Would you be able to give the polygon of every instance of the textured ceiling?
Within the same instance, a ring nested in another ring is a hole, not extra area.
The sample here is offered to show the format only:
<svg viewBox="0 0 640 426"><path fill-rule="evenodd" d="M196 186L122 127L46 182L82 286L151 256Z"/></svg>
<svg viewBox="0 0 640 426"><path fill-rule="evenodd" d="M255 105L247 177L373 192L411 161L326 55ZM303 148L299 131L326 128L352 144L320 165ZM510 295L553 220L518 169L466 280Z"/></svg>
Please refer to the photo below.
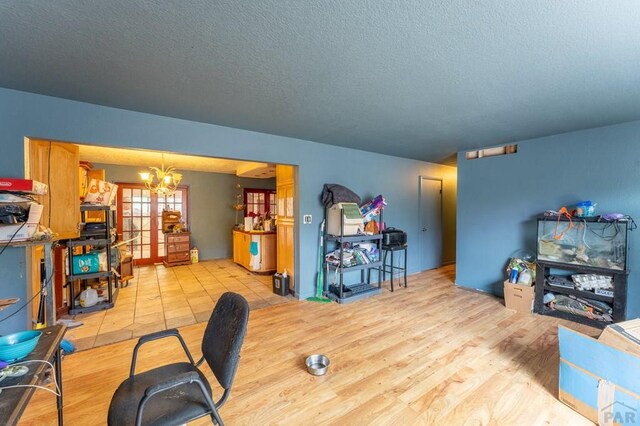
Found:
<svg viewBox="0 0 640 426"><path fill-rule="evenodd" d="M293 137L436 162L443 161L456 151L562 132L640 119L640 1L541 0L497 1L425 0L403 1L329 0L312 2L272 0L206 0L174 1L113 0L100 2L60 0L0 1L0 86L122 108Z"/></svg>
<svg viewBox="0 0 640 426"><path fill-rule="evenodd" d="M166 167L173 166L179 171L187 170L216 173L237 174L244 177L267 178L275 177L275 166L264 163L259 163L198 156L194 156L145 150L134 150L87 145L78 145L80 160L95 163L122 165L140 167L140 171L145 171L148 166L160 167L163 161Z"/></svg>

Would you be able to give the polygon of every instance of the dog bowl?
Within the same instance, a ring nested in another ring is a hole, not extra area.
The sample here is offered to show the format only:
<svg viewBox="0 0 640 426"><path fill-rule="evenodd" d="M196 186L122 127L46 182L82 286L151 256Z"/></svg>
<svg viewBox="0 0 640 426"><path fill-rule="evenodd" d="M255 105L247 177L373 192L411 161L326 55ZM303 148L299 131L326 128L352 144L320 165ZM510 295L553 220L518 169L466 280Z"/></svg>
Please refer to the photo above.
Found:
<svg viewBox="0 0 640 426"><path fill-rule="evenodd" d="M7 335L0 338L0 360L6 362L12 362L25 357L33 351L42 333L43 332L34 330L32 331L24 331Z"/></svg>
<svg viewBox="0 0 640 426"><path fill-rule="evenodd" d="M316 376L321 376L326 374L330 362L329 358L324 355L320 354L314 354L307 357L305 362L309 373Z"/></svg>

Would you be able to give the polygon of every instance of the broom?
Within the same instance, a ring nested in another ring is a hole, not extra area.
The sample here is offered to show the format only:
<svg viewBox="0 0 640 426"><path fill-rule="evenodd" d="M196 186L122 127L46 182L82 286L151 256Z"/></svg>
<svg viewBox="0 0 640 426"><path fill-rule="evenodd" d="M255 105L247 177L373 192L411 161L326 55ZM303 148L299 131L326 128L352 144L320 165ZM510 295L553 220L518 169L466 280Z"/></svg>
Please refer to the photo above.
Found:
<svg viewBox="0 0 640 426"><path fill-rule="evenodd" d="M331 299L322 296L323 290L323 259L324 255L323 250L323 237L325 225L325 221L323 220L320 227L319 247L318 266L318 271L316 289L316 295L313 297L309 297L305 300L309 301L321 303L331 303Z"/></svg>

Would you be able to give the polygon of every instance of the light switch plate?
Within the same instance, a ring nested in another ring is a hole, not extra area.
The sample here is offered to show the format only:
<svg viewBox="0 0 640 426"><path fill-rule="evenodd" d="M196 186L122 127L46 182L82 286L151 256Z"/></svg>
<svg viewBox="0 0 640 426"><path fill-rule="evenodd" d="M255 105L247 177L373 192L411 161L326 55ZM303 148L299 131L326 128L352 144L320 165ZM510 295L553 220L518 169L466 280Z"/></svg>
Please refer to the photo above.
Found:
<svg viewBox="0 0 640 426"><path fill-rule="evenodd" d="M312 222L312 215L303 215L303 224L311 224Z"/></svg>

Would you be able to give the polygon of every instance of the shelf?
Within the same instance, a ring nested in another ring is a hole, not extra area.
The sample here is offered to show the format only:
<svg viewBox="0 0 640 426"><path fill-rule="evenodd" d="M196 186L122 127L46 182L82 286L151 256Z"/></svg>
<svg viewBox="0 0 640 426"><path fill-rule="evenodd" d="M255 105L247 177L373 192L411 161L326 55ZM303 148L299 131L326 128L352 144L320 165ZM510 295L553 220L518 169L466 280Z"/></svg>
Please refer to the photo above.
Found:
<svg viewBox="0 0 640 426"><path fill-rule="evenodd" d="M363 264L349 267L341 268L341 270L343 273L351 271L356 271L365 269L376 268L380 268L382 265L382 261L375 261L377 262L372 262L368 264ZM328 263L329 267L335 270L339 267L330 263ZM326 261L325 264L327 264Z"/></svg>
<svg viewBox="0 0 640 426"><path fill-rule="evenodd" d="M571 270L577 272L586 273L590 273L608 275L613 275L617 274L624 275L629 275L630 271L628 270L623 270L606 268L589 266L544 260L536 260L537 264L544 267L560 269Z"/></svg>
<svg viewBox="0 0 640 426"><path fill-rule="evenodd" d="M106 246L111 244L111 239L106 239L102 238L104 239L97 239L75 240L69 240L67 243L67 247L72 247L92 245L102 245Z"/></svg>
<svg viewBox="0 0 640 426"><path fill-rule="evenodd" d="M573 295L582 298L590 299L609 303L613 303L614 298L609 296L599 295L589 291L584 291L576 289L561 287L557 287L549 285L545 285L543 290L547 291L560 294Z"/></svg>
<svg viewBox="0 0 640 426"><path fill-rule="evenodd" d="M90 307L82 307L80 306L69 309L69 314L72 315L80 314L99 311L109 309L114 307L114 303L109 303L104 301Z"/></svg>
<svg viewBox="0 0 640 426"><path fill-rule="evenodd" d="M6 241L0 242L0 247L6 247L4 246L13 247L24 247L33 246L48 245L56 243L59 240L55 239L50 240L30 240L14 241L10 242Z"/></svg>
<svg viewBox="0 0 640 426"><path fill-rule="evenodd" d="M545 307L541 314L553 317L567 320L579 323L596 328L604 329L607 325L614 324L611 322L604 322L595 320L585 317L578 315L572 314L567 312L555 310Z"/></svg>
<svg viewBox="0 0 640 426"><path fill-rule="evenodd" d="M584 222L595 223L612 224L616 223L621 224L628 225L632 222L630 220L625 218L617 220L607 220L598 215L593 217L572 217L572 222ZM558 222L558 216L540 216L538 220L543 221ZM564 216L560 216L560 222L569 222L569 220Z"/></svg>
<svg viewBox="0 0 640 426"><path fill-rule="evenodd" d="M82 307L79 305L69 309L69 314L73 315L92 312L114 308L116 300L119 290L118 286L112 290L112 302L104 301L99 302L95 305L90 307Z"/></svg>
<svg viewBox="0 0 640 426"><path fill-rule="evenodd" d="M352 302L380 293L382 289L379 287L365 283L361 283L348 286L344 286L350 291L343 291L343 297L339 298L339 290L331 284L330 291L326 293L329 298L342 304Z"/></svg>
<svg viewBox="0 0 640 426"><path fill-rule="evenodd" d="M361 235L339 236L327 234L324 236L327 241L348 242L356 242L371 241L382 240L383 236L382 234L367 235L363 234Z"/></svg>
<svg viewBox="0 0 640 426"><path fill-rule="evenodd" d="M111 271L102 271L104 272L100 272L83 274L68 275L67 278L68 281L73 281L76 279L82 279L84 280L100 278L109 278L113 275Z"/></svg>
<svg viewBox="0 0 640 426"><path fill-rule="evenodd" d="M80 238L100 237L104 237L105 234L106 236L106 230L96 230L88 231L84 230L80 232Z"/></svg>

